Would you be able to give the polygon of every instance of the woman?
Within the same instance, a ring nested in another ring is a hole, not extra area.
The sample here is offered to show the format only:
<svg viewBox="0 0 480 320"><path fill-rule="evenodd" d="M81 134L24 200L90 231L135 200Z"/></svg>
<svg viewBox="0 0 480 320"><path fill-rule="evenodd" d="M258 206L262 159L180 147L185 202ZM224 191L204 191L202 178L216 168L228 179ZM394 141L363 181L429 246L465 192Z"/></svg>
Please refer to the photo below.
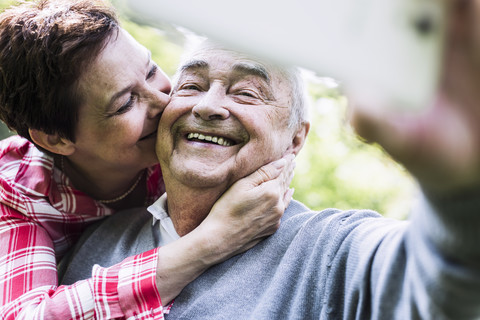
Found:
<svg viewBox="0 0 480 320"><path fill-rule="evenodd" d="M284 206L291 197L291 191L285 191L289 182L291 168L283 170L287 161L283 160L262 168L263 174L254 174L233 186L230 192L220 199L200 227L174 243L128 259L114 267L93 269L91 278L66 287L57 287L56 262L61 259L87 225L121 209L149 205L164 192L161 173L154 150L157 126L161 113L169 101L170 82L163 72L151 61L149 52L120 27L112 9L101 2L45 0L12 8L0 15L0 116L7 125L19 134L0 143L0 243L0 267L4 275L0 293L2 304L0 311L2 318L36 317L50 319L101 317L127 318L135 315L139 319L161 318L166 304L190 281L211 265L248 248L276 229ZM246 237L239 239L231 238L228 228L240 220L245 227ZM256 208L255 212L242 213L247 208ZM266 173L271 179L261 178ZM227 248L238 248L233 253Z"/></svg>

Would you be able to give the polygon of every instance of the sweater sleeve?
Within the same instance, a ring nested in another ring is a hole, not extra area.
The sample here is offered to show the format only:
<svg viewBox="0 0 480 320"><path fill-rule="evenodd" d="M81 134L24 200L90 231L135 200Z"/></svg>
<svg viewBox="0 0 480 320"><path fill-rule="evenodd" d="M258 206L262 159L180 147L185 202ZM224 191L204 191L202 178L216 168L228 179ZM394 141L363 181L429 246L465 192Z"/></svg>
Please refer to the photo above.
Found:
<svg viewBox="0 0 480 320"><path fill-rule="evenodd" d="M439 198L428 195L422 199L412 218L412 225L408 239L407 246L411 255L412 279L417 279L417 282L411 281L411 287L417 301L420 315L434 316L439 319L445 318L466 319L480 318L480 198L474 194L465 194L459 197Z"/></svg>
<svg viewBox="0 0 480 320"><path fill-rule="evenodd" d="M459 259L468 264L475 263L480 264L480 221L480 189L476 192L466 193L460 196L456 196L447 198L428 195L423 197L419 204L419 208L413 216L414 228L425 235L426 241L430 242L448 257Z"/></svg>
<svg viewBox="0 0 480 320"><path fill-rule="evenodd" d="M328 234L328 253L322 264L327 273L326 282L321 285L326 288L323 298L326 312L330 318L408 319L479 319L480 312L480 198L466 194L462 197L440 198L429 196L423 196L414 209L410 221L394 221L390 219L376 217L365 211L359 211L333 216L331 227L323 230L334 230L332 234ZM325 247L325 241L320 246Z"/></svg>

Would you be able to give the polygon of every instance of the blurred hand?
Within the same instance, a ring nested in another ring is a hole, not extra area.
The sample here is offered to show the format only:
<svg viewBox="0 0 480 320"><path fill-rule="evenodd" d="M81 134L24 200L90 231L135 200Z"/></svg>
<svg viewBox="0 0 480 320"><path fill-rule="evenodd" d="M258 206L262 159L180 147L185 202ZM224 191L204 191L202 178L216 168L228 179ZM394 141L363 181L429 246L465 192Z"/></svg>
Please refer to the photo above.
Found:
<svg viewBox="0 0 480 320"><path fill-rule="evenodd" d="M368 106L361 103L353 103L350 120L359 135L372 142L377 142L412 173L426 190L440 194L454 192L478 186L480 182L480 0L449 0L449 20L442 76L438 92L431 106L423 113L418 115L406 114L393 114L388 107L376 106Z"/></svg>

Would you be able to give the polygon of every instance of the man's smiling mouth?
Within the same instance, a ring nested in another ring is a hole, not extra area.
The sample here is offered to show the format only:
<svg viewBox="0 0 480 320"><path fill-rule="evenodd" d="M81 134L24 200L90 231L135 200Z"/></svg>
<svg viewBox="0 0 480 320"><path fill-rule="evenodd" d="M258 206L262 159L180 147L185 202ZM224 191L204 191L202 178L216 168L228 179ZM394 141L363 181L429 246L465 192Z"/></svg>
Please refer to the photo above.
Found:
<svg viewBox="0 0 480 320"><path fill-rule="evenodd" d="M199 141L206 142L219 145L222 146L231 146L235 144L235 142L227 138L223 137L216 136L210 135L206 135L199 133L189 133L186 138L190 141Z"/></svg>

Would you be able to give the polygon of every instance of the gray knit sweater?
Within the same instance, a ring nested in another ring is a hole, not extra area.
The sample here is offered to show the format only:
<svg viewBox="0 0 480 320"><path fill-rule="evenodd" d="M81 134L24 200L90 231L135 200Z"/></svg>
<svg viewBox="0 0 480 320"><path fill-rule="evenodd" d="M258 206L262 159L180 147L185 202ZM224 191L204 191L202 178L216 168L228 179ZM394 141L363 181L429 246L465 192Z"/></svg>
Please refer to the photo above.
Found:
<svg viewBox="0 0 480 320"><path fill-rule="evenodd" d="M293 202L286 211L279 230L273 235L248 251L211 268L185 288L176 299L166 319L403 319L480 319L480 199L465 201L437 203L438 210L434 210L425 202L411 222L402 222L384 218L374 212L363 210L343 211L328 209L321 212L313 212L298 202ZM74 254L62 282L66 284L89 277L94 262L106 267L119 262L127 257L154 248L158 240L158 226L152 227L152 217L146 210L120 212L97 226L82 241L82 245Z"/></svg>

